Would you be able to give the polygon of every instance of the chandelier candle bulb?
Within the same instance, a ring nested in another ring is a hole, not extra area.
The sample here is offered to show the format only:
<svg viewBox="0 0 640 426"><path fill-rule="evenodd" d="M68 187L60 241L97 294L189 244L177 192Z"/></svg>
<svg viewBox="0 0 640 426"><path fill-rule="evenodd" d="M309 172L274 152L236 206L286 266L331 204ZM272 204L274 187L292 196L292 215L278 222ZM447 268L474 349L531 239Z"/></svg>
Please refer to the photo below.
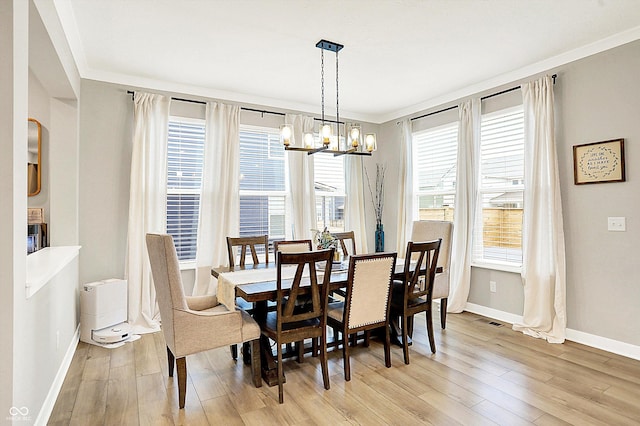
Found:
<svg viewBox="0 0 640 426"><path fill-rule="evenodd" d="M349 135L351 141L351 145L353 148L357 148L359 146L360 142L360 127L357 125L352 125L350 130Z"/></svg>
<svg viewBox="0 0 640 426"><path fill-rule="evenodd" d="M290 125L285 124L281 126L281 130L280 131L282 143L283 145L288 147L291 143L292 133L292 129Z"/></svg>
<svg viewBox="0 0 640 426"><path fill-rule="evenodd" d="M314 138L312 133L305 133L304 138L304 142L305 148L309 148L307 149L313 148L314 144Z"/></svg>
<svg viewBox="0 0 640 426"><path fill-rule="evenodd" d="M366 150L369 152L376 151L377 147L376 140L376 136L373 132L372 134L367 134L365 137L365 142Z"/></svg>
<svg viewBox="0 0 640 426"><path fill-rule="evenodd" d="M321 128L321 133L324 146L325 145L329 145L331 141L332 132L331 125L329 124L323 124Z"/></svg>

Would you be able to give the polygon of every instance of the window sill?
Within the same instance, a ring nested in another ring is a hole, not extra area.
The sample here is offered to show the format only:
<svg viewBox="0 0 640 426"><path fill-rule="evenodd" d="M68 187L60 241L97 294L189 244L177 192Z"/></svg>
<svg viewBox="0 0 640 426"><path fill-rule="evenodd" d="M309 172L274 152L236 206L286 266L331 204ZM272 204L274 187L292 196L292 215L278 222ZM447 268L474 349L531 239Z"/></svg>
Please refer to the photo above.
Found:
<svg viewBox="0 0 640 426"><path fill-rule="evenodd" d="M522 269L521 266L512 265L499 263L477 262L472 262L471 265L473 267L486 269L495 270L520 274Z"/></svg>
<svg viewBox="0 0 640 426"><path fill-rule="evenodd" d="M188 261L183 261L179 262L179 266L181 271L188 270L195 270L196 268L196 264L195 260L192 260Z"/></svg>

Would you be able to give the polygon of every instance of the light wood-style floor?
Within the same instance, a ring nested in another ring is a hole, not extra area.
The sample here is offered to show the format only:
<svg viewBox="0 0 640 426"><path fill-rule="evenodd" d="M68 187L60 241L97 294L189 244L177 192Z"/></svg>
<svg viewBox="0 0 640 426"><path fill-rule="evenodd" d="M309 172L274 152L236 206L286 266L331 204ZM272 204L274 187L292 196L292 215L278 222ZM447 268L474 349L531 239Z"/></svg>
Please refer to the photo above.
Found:
<svg viewBox="0 0 640 426"><path fill-rule="evenodd" d="M352 381L344 382L341 351L330 353L331 390L324 390L318 359L309 357L300 365L295 360L285 361L285 403L278 404L277 387L254 388L251 383L250 368L231 359L227 347L187 357L188 376L186 409L178 410L176 378L168 378L165 344L161 333L146 335L136 342L111 350L80 343L49 422L53 425L150 425L175 424L194 425L221 424L228 425L347 424L522 425L526 424L547 425L640 425L640 362L570 342L557 346L513 332L508 325L491 325L488 319L469 313L449 315L446 331L436 328L437 354L430 354L423 316L416 318L415 341L410 350L411 365L403 364L401 347L392 347L392 368L384 368L383 346L375 339L367 349L360 345L352 351Z"/></svg>

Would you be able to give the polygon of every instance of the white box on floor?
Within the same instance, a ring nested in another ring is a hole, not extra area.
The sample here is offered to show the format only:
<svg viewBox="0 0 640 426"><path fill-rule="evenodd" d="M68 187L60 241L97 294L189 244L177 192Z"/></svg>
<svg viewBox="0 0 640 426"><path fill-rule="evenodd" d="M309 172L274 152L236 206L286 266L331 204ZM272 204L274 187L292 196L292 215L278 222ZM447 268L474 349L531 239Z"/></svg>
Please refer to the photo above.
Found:
<svg viewBox="0 0 640 426"><path fill-rule="evenodd" d="M117 343L126 340L130 337L130 326L127 322L127 280L110 279L86 284L81 289L80 306L81 315L80 324L80 340L87 343L102 345Z"/></svg>

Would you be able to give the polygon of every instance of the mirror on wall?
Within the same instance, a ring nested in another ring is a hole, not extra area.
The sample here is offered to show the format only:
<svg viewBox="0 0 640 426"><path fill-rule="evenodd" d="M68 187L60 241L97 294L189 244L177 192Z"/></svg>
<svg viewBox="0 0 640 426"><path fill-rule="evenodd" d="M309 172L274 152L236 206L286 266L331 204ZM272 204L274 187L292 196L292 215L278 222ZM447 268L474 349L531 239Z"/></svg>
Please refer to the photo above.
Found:
<svg viewBox="0 0 640 426"><path fill-rule="evenodd" d="M38 194L41 189L41 171L42 167L41 156L41 124L36 120L32 118L28 118L28 147L27 170L28 196L33 196Z"/></svg>

